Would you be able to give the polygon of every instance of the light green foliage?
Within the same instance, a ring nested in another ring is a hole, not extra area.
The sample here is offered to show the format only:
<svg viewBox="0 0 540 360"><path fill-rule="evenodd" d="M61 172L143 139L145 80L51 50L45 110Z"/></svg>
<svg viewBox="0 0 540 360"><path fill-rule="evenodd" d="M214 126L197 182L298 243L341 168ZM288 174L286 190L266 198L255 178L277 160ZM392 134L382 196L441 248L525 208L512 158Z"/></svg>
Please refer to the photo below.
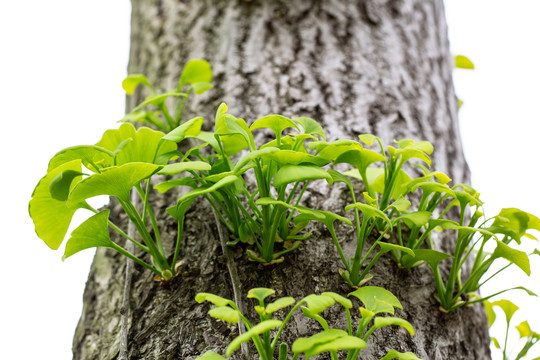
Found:
<svg viewBox="0 0 540 360"><path fill-rule="evenodd" d="M385 148L379 138L370 134L361 134L358 140L342 139L327 143L323 128L314 120L306 117L290 118L276 114L267 115L248 124L245 120L232 115L223 102L216 111L213 131L202 131L204 119L197 117L182 123L182 112L191 92L201 94L211 87L212 73L210 65L205 60L194 60L186 64L176 88L159 93L144 75L130 75L122 84L129 95L140 85L151 92L124 120L118 129L107 130L97 144L70 147L59 152L50 160L46 176L36 186L29 208L37 233L50 248L57 249L63 242L74 212L82 208L97 213L72 234L65 257L89 247L104 246L113 248L159 275L162 281L177 275L175 268L180 255L185 215L197 197L207 200L230 235L229 245L244 243L249 260L270 264L284 262L284 255L299 248L312 235L305 230L312 221L323 223L329 231L343 266L339 271L344 281L357 289L372 278L370 271L382 255L389 253L402 269L428 264L434 275L438 300L443 311L451 311L461 306L485 300L475 295L481 285L490 279L486 274L501 262L513 264L530 275L529 255L518 248L523 238L534 238L528 230L540 231L540 219L516 208L503 209L494 219L484 219L481 209L483 205L476 190L465 184L450 185L451 179L443 173L430 169L433 147L429 142L402 139ZM178 221L178 233L172 263L164 250L154 210L148 200L152 191L167 192L177 186L186 186L190 189L165 211ZM353 212L354 221L340 214L305 206L305 193L310 183L324 180L331 186L336 182L344 182L350 193L350 202L343 210ZM90 207L85 200L100 195L115 196L135 226L142 243L128 235L104 214ZM324 324L319 312L337 302L347 304L337 296L319 295L305 300L304 314ZM356 242L352 258L345 257L335 230L336 221L356 228ZM139 259L104 235L109 227L152 256L151 264ZM448 254L437 251L432 235L440 232L455 239L455 248ZM461 268L476 251L477 255L467 278L462 273ZM289 305L288 299L273 303L265 317ZM223 319L236 320L232 311L221 309L212 314ZM156 175L178 176L151 187L151 179ZM255 142L257 131L274 135L265 143ZM143 126L137 129L127 120L151 124L159 131ZM438 267L451 263L450 274L443 278ZM380 309L368 303L362 311L376 315ZM134 195L139 196L143 211L138 210L131 201ZM256 292L249 294L260 300L262 310L265 298ZM248 176L255 179L256 186L249 186L244 179ZM451 209L457 210L459 220L448 217ZM349 168L341 172L332 167L339 164ZM362 182L361 192L355 187L358 180Z"/></svg>
<svg viewBox="0 0 540 360"><path fill-rule="evenodd" d="M512 344L512 348L509 347L508 340L508 336L511 326L512 319L515 313L519 311L519 307L511 302L503 299L492 302L486 301L484 302L486 309L490 328L495 324L500 327L494 308L496 307L501 308L505 316L505 335L504 339L491 338L494 344L497 349L501 350L502 354L504 360L508 360L512 359L517 360L526 358L527 354L530 350L540 339L540 334L532 331L527 321L524 321L515 327L519 334L520 339L519 344ZM512 354L517 352L517 354L513 355Z"/></svg>
<svg viewBox="0 0 540 360"><path fill-rule="evenodd" d="M50 248L57 249L63 241L74 213L78 209L83 208L96 213L74 230L66 245L63 260L84 249L100 246L112 248L156 273L161 280L167 280L176 275L175 268L181 241L184 214L193 200L185 199L175 212L179 225L178 239L173 262L169 264L161 242L160 233L152 207L148 201L151 177L156 174L171 175L187 172L193 176L200 172L208 172L212 165L202 161L191 161L178 151L176 141L198 136L201 130L202 118L197 118L180 125L181 112L188 94L179 94L180 88L186 86L198 93L207 88L212 76L209 65L201 59L187 64L177 90L159 95L144 75L130 75L122 84L127 94L132 94L139 84L149 88L152 92L138 108L155 105L160 112L145 112L143 117L136 111L125 118L156 125L164 131L170 125L171 134L166 139L163 132L144 127L137 129L130 123L124 123L117 129L107 130L100 141L94 145L75 146L60 151L50 160L46 176L37 185L29 205L29 211L35 225L37 233ZM108 219L109 211L105 210L100 212L87 204L86 200L99 195L107 195L116 197L137 229L142 243L130 236ZM152 262L148 263L130 253L109 238L109 227L152 256ZM176 104L174 112L169 111L165 102L170 96L183 98L182 104ZM138 194L143 205L142 213L131 202L134 191ZM148 224L152 226L152 233L147 229ZM186 181L184 185L193 185Z"/></svg>
<svg viewBox="0 0 540 360"><path fill-rule="evenodd" d="M242 321L248 330L232 340L226 350L226 356L229 357L245 342L252 340L262 360L273 360L280 336L295 311L300 307L303 315L316 321L321 325L322 331L307 338L298 338L292 345L292 360L297 359L302 353L308 358L324 352L329 352L333 360L338 360L338 351L347 351L347 360L358 359L361 350L367 347L367 341L369 337L376 329L389 326L400 326L414 336L414 331L410 323L403 319L396 317L376 317L378 313L384 312L394 314L394 308L402 309L400 302L393 294L383 288L371 286L359 289L348 295L358 297L365 307L359 307L361 318L355 330L352 325L350 310L354 305L349 299L337 293L327 292L319 295L311 294L296 302L292 297L282 297L266 305L267 299L275 294L275 290L264 288L256 288L249 291L247 297L257 300L256 311L259 316L259 322L254 325L241 313L232 301L207 293L201 293L196 296L196 302L208 301L217 306L207 311L210 316L229 322L237 322ZM346 330L329 328L327 323L323 316L324 311L337 303L342 306L346 313L348 326ZM391 349L383 359L390 359L419 360L413 353L400 353ZM273 319L274 312L295 304L282 321ZM279 347L279 359L284 360L288 358L289 345L282 343ZM211 352L207 352L197 360L214 359L222 359L221 355Z"/></svg>

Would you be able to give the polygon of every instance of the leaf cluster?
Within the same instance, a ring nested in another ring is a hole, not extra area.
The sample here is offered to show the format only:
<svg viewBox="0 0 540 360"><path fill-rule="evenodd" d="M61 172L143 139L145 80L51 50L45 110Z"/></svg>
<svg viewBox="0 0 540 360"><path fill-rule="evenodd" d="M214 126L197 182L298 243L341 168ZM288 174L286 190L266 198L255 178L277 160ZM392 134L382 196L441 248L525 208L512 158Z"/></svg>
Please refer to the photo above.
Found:
<svg viewBox="0 0 540 360"><path fill-rule="evenodd" d="M393 294L383 288L372 286L365 286L349 294L348 297L355 297L361 301L364 306L358 308L360 319L355 327L353 327L350 310L354 307L352 301L336 293L326 292L319 295L311 294L298 301L291 297L283 297L266 304L266 299L275 294L275 290L264 288L254 288L249 291L247 297L257 300L255 310L259 317L259 323L253 324L240 311L234 302L209 293L198 293L195 300L200 303L207 301L216 305L207 312L212 317L226 322L233 323L243 322L247 330L231 341L226 350L224 357L214 352L209 351L197 358L201 360L226 359L239 349L241 344L250 341L254 343L261 360L273 360L274 353L278 352L279 360L286 360L289 356L289 344L281 343L278 349L279 338L295 311L300 308L304 316L318 322L323 330L307 338L302 337L297 339L292 345L292 359L295 360L303 353L307 359L324 352L329 352L333 360L338 360L338 351L346 351L348 360L358 359L361 350L367 348L367 341L371 334L377 329L389 326L399 326L408 331L410 335L414 335L414 330L411 324L405 320L394 316L377 316L381 314L387 314L394 315L395 309L402 309L400 302ZM345 310L348 325L346 330L330 328L323 316L323 311L337 303ZM402 353L391 349L381 360L393 359L414 360L419 360L412 352ZM277 312L291 306L293 306L282 321L275 318Z"/></svg>

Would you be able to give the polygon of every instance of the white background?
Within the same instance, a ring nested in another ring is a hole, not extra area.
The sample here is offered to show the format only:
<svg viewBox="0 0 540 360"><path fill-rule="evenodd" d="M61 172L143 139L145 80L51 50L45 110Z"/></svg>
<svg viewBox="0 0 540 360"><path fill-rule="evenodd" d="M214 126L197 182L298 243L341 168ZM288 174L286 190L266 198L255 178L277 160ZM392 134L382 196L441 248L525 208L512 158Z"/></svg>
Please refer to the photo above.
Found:
<svg viewBox="0 0 540 360"><path fill-rule="evenodd" d="M78 144L92 144L98 141L103 131L116 126L124 111L124 94L120 83L126 75L129 47L130 3L126 0L48 0L21 0L0 2L0 90L1 116L0 147L2 163L0 220L2 243L0 317L0 359L70 359L72 336L82 309L82 295L93 251L85 251L63 263L60 259L62 251L51 251L35 234L26 208L34 186L44 174L48 161L59 149ZM457 95L466 102L460 112L461 129L467 158L473 174L473 184L481 193L488 214L495 215L502 207L517 207L540 216L539 194L537 188L539 167L537 142L540 128L539 92L540 76L540 3L535 0L498 1L448 0L446 4L452 51L469 57L476 65L476 71L456 70L455 77ZM539 301L516 292L505 296L527 310L516 316L531 321L533 329L540 331ZM540 294L540 285L534 274L529 280L515 272L484 288L485 294L510 286L525 285ZM540 262L535 258L532 271L540 274Z"/></svg>

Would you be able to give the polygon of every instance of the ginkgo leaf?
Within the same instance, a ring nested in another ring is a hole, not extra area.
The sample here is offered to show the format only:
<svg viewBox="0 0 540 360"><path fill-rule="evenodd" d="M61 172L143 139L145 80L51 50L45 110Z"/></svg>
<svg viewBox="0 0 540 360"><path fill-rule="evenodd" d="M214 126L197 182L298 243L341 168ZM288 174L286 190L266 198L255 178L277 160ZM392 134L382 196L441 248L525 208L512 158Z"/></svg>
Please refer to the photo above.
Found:
<svg viewBox="0 0 540 360"><path fill-rule="evenodd" d="M300 117L292 119L292 121L297 123L301 125L304 130L304 133L307 134L316 135L320 136L323 140L326 140L326 135L322 127L318 122L311 118L305 117Z"/></svg>
<svg viewBox="0 0 540 360"><path fill-rule="evenodd" d="M211 165L205 162L201 161L186 161L188 162L175 163L166 165L159 170L157 174L164 175L175 175L180 173L184 171L208 171L211 169Z"/></svg>
<svg viewBox="0 0 540 360"><path fill-rule="evenodd" d="M397 359L404 360L422 360L413 353L411 352L402 353L395 350L390 350L384 357L379 360L389 360L399 358Z"/></svg>
<svg viewBox="0 0 540 360"><path fill-rule="evenodd" d="M147 78L142 74L130 74L123 80L122 85L123 89L125 90L126 94L131 95L133 94L137 86L141 84L146 86L150 88L154 93L155 91L154 87L150 84Z"/></svg>
<svg viewBox="0 0 540 360"><path fill-rule="evenodd" d="M226 350L226 356L231 356L231 354L239 348L242 343L249 341L252 337L257 336L274 328L281 326L282 322L281 320L275 320L266 320L254 326L250 329L237 337L230 343Z"/></svg>
<svg viewBox="0 0 540 360"><path fill-rule="evenodd" d="M212 70L210 65L207 61L200 59L190 60L184 67L181 74L179 84L179 88L186 84L190 84L202 82L207 83L211 82L213 77Z"/></svg>
<svg viewBox="0 0 540 360"><path fill-rule="evenodd" d="M72 218L77 209L87 206L85 200L75 204L68 208L65 201L54 199L51 194L49 186L52 180L59 174L66 170L80 172L82 168L80 160L74 160L56 167L40 180L33 193L32 198L29 203L29 212L35 226L35 230L37 234L52 250L57 250L63 241L69 227Z"/></svg>
<svg viewBox="0 0 540 360"><path fill-rule="evenodd" d="M92 175L78 182L71 192L67 202L68 206L72 206L94 196L103 195L107 195L114 196L125 201L129 201L131 189L141 181L149 177L159 170L161 166L145 163L129 163L124 165L105 169L100 173Z"/></svg>
<svg viewBox="0 0 540 360"><path fill-rule="evenodd" d="M290 183L308 180L323 179L327 180L330 184L332 181L332 177L325 170L320 167L316 166L300 165L285 165L280 168L275 175L273 185L277 188Z"/></svg>
<svg viewBox="0 0 540 360"><path fill-rule="evenodd" d="M194 137L200 134L202 125L204 121L202 117L196 117L185 122L164 136L163 135L162 140L168 140L173 142L178 143L185 139L187 136Z"/></svg>
<svg viewBox="0 0 540 360"><path fill-rule="evenodd" d="M47 171L50 171L63 164L75 160L80 159L82 162L89 170L96 171L94 165L99 169L111 166L113 165L114 157L113 152L101 147L93 145L83 145L81 146L75 146L64 149L59 152L50 160Z"/></svg>
<svg viewBox="0 0 540 360"><path fill-rule="evenodd" d="M108 219L110 210L105 210L98 213L89 218L79 225L72 233L66 244L65 252L62 258L64 260L78 252L89 248L98 247L103 247L114 248L112 241L110 239L108 228Z"/></svg>
<svg viewBox="0 0 540 360"><path fill-rule="evenodd" d="M383 312L387 313L394 314L394 308L403 309L401 304L397 298L389 291L377 286L364 286L348 294L348 296L355 296L363 303L366 309L376 314Z"/></svg>
<svg viewBox="0 0 540 360"><path fill-rule="evenodd" d="M198 293L195 298L195 300L199 303L203 303L201 302L207 301L213 304L218 307L228 306L227 305L236 307L233 301L210 293L206 293L202 292L203 293Z"/></svg>
<svg viewBox="0 0 540 360"><path fill-rule="evenodd" d="M212 351L208 351L203 354L203 355L196 358L195 360L226 360L226 358Z"/></svg>
<svg viewBox="0 0 540 360"><path fill-rule="evenodd" d="M274 294L276 290L265 288L253 288L248 291L247 297L250 298L254 298L262 302L265 298Z"/></svg>
<svg viewBox="0 0 540 360"><path fill-rule="evenodd" d="M283 297L269 304L265 307L265 310L267 314L271 314L279 310L289 306L295 303L295 299L291 297Z"/></svg>
<svg viewBox="0 0 540 360"><path fill-rule="evenodd" d="M412 337L414 334L414 330L411 324L407 321L403 319L395 317L376 317L374 321L374 323L373 327L376 328L380 328L392 325L395 325L400 326L407 330Z"/></svg>
<svg viewBox="0 0 540 360"><path fill-rule="evenodd" d="M240 319L239 313L238 310L236 310L228 306L219 306L209 310L208 313L211 317L228 322L235 323L237 323Z"/></svg>

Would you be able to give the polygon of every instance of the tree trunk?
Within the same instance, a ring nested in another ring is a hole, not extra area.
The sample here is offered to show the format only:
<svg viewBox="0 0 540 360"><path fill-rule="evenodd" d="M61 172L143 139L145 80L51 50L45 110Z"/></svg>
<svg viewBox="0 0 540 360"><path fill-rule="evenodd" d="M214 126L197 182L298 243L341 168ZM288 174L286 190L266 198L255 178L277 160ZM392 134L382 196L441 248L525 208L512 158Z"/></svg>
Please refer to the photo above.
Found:
<svg viewBox="0 0 540 360"><path fill-rule="evenodd" d="M323 123L330 141L339 138L355 139L361 133L375 133L388 144L394 139L410 138L434 143L433 168L448 173L455 183L468 181L469 176L460 141L452 79L453 62L449 52L443 0L362 0L350 1L328 0L199 0L132 0L132 39L129 73L142 73L164 89L174 88L182 67L189 59L204 58L213 66L215 88L192 102L188 112L204 116L207 126L212 127L213 114L221 101L226 102L231 114L244 118L249 123L266 114L277 113L292 117L309 116ZM228 341L237 336L237 329L207 316L208 304L196 304L194 298L197 292L208 292L234 299L230 270L238 273L237 291L245 311L252 315L254 302L245 299L247 291L254 287L271 287L281 296L292 296L298 300L307 294L334 291L345 295L349 290L338 275L339 257L328 232L320 226L313 225L314 236L296 251L287 255L285 262L269 268L247 261L242 247L230 248L230 257L224 256L210 206L198 200L187 214L182 253L185 262L181 278L166 287L154 282L152 273L135 265L130 296L128 346L130 359L193 359L210 349L223 354ZM370 285L379 285L394 293L405 307L397 315L411 322L416 330L414 338L392 327L376 331L369 342L369 348L362 352L362 359L379 359L390 349L413 352L422 359L490 359L487 325L483 307L463 308L444 315L431 295L436 291L428 266L407 270L399 269L389 257L383 256L374 268ZM94 260L84 296L84 310L74 338L74 359L117 359L120 346L120 326L125 259L107 250L99 249ZM350 201L341 187L318 186L309 188L308 206L344 213L343 208ZM287 328L284 339L290 344L298 337L311 335L319 328L301 316L295 316ZM171 249L177 232L174 224L164 214L158 222L169 229L164 240ZM349 254L353 251L353 236L348 229L340 228L338 234ZM176 202L177 195L155 197L153 204L163 210ZM344 327L343 313L328 315L333 325ZM119 205L112 203L115 220L121 219ZM142 99L128 98L129 109Z"/></svg>

